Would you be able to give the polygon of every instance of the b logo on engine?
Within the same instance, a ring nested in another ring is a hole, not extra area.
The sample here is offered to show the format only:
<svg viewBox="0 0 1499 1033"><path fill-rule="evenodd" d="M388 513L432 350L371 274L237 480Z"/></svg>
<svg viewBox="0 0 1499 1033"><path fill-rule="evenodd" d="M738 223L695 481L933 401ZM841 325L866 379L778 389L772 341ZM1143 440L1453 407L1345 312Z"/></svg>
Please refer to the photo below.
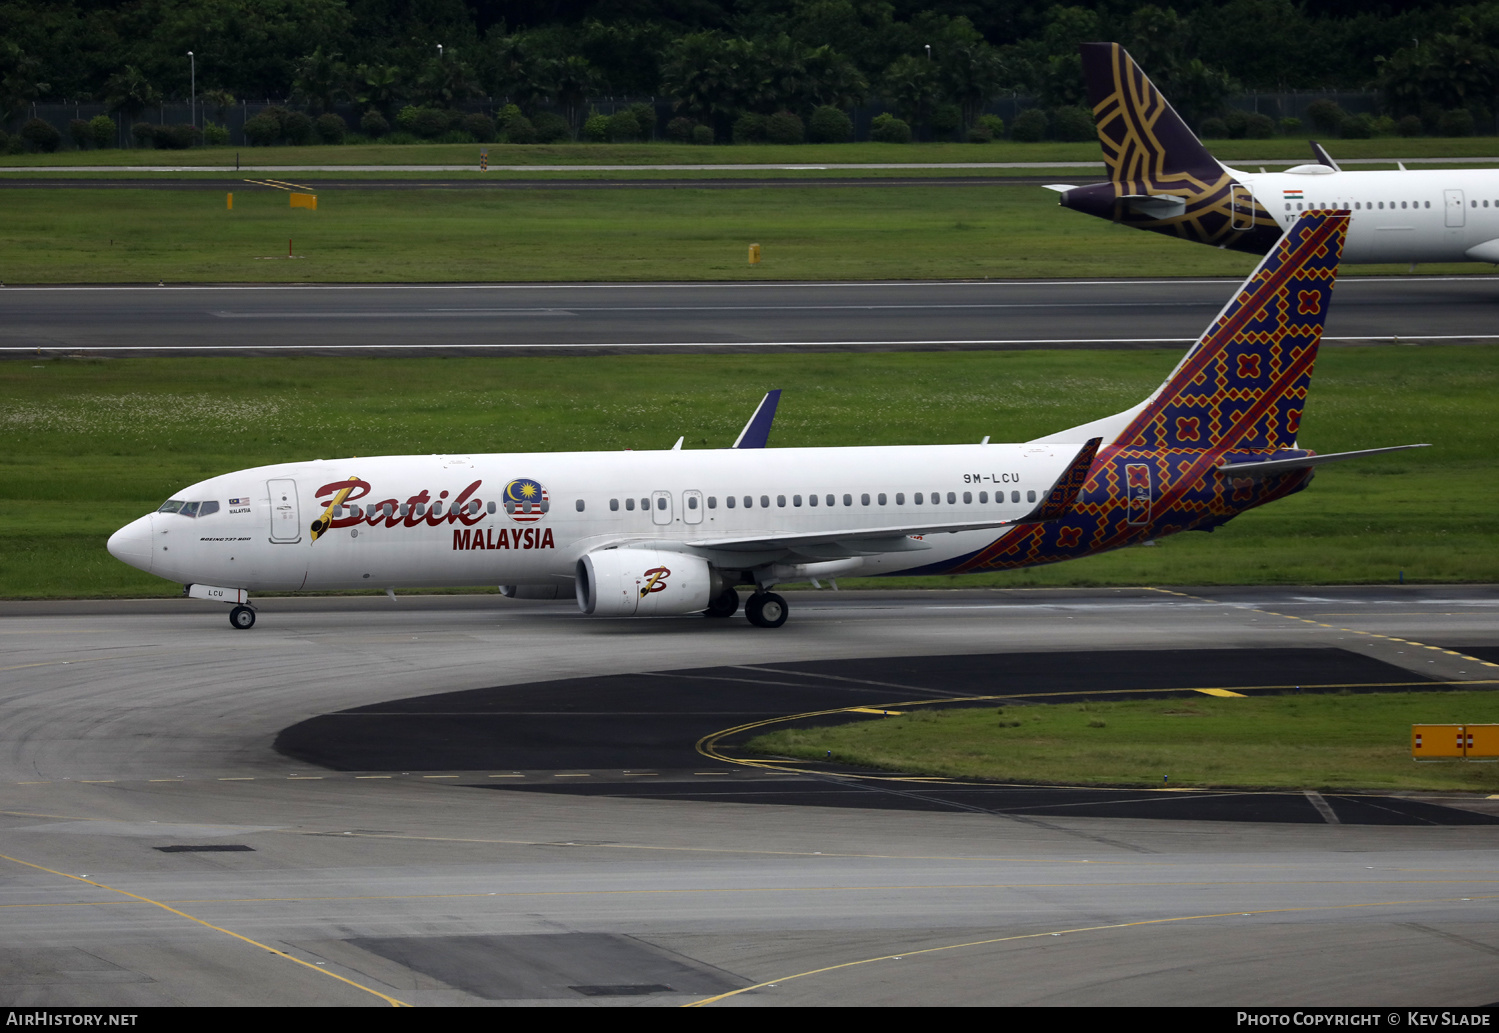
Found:
<svg viewBox="0 0 1499 1033"><path fill-rule="evenodd" d="M657 567L644 572L643 576L648 579L640 589L640 597L644 599L647 595L657 592L664 591L666 587L665 580L672 572L666 567Z"/></svg>

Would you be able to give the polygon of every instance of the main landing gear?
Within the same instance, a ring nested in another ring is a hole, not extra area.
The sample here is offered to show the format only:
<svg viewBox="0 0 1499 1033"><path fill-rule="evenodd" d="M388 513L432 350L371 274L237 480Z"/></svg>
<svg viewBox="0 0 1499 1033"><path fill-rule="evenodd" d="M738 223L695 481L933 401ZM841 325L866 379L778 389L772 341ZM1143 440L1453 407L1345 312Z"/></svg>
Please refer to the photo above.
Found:
<svg viewBox="0 0 1499 1033"><path fill-rule="evenodd" d="M246 630L254 626L256 618L256 613L251 607L243 605L236 605L230 610L229 618L231 626L239 630Z"/></svg>
<svg viewBox="0 0 1499 1033"><path fill-rule="evenodd" d="M784 598L775 593L756 591L745 604L745 616L752 625L765 628L777 628L785 624L788 614L788 606Z"/></svg>
<svg viewBox="0 0 1499 1033"><path fill-rule="evenodd" d="M725 589L713 599L709 606L704 612L704 616L712 618L730 618L738 611L740 600L737 592L731 587Z"/></svg>

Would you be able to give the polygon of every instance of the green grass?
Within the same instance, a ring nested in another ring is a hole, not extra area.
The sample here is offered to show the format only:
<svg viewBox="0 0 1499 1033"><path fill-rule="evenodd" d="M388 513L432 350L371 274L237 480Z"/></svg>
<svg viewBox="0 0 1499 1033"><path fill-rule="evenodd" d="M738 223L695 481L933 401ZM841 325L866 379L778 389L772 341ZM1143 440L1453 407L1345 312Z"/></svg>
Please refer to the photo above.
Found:
<svg viewBox="0 0 1499 1033"><path fill-rule="evenodd" d="M516 145L500 144L430 144L394 145L375 143L341 146L200 148L184 151L117 149L5 156L0 167L43 167L51 165L234 165L236 153L244 166L296 164L477 164L480 149L488 149L491 165L595 164L760 164L1013 162L1101 161L1098 142L1028 144L1007 141L978 145L960 143L764 145L702 147L669 143ZM1491 157L1499 154L1499 140L1488 137L1463 138L1389 138L1324 141L1335 158ZM1309 144L1299 137L1267 140L1227 140L1206 142L1213 155L1225 160L1309 158Z"/></svg>
<svg viewBox="0 0 1499 1033"><path fill-rule="evenodd" d="M0 596L31 597L172 595L175 587L112 560L102 546L109 532L205 476L276 461L374 454L663 448L684 434L689 448L725 447L767 387L786 390L771 440L774 446L969 442L1023 440L1126 408L1153 389L1180 357L1174 350L1068 351L465 359L239 358L14 361L0 364ZM1499 485L1491 475L1499 434L1491 415L1499 379L1499 347L1326 348L1321 355L1303 428L1302 444L1326 452L1429 440L1436 448L1323 468L1309 490L1239 518L1212 534L1182 534L1152 546L1013 573L868 582L872 587L1393 582L1499 582Z"/></svg>
<svg viewBox="0 0 1499 1033"><path fill-rule="evenodd" d="M1076 785L1160 786L1168 774L1171 786L1332 789L1402 789L1499 791L1499 763L1416 763L1410 759L1410 726L1415 723L1491 723L1499 721L1499 694L1481 691L1260 696L1236 699L1203 697L915 711L900 717L863 719L830 727L778 730L752 739L747 748L762 754L822 760L830 750L838 762L884 770L1016 782Z"/></svg>
<svg viewBox="0 0 1499 1033"><path fill-rule="evenodd" d="M1063 277L1248 275L1257 258L1138 231L1058 208L1053 194L1035 187L946 187L682 189L322 191L317 212L290 208L285 192L247 185L235 191L232 212L219 191L5 189L5 217L0 220L0 283L243 282L733 281ZM1427 273L1483 273L1485 265L1422 266ZM750 243L762 244L762 263L747 264ZM1365 266L1357 274L1391 271L1396 267ZM301 258L285 259L288 238Z"/></svg>

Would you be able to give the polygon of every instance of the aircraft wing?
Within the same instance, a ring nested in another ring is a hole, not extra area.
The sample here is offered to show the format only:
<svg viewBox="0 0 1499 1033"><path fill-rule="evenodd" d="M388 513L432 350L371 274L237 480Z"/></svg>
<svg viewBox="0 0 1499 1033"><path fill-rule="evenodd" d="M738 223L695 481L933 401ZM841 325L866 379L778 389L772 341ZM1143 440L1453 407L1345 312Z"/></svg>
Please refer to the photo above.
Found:
<svg viewBox="0 0 1499 1033"><path fill-rule="evenodd" d="M1374 449L1317 455L1306 455L1291 458L1223 463L1216 468L1219 473L1235 476L1263 477L1355 458L1401 451L1415 448L1430 447L1430 444L1411 444Z"/></svg>
<svg viewBox="0 0 1499 1033"><path fill-rule="evenodd" d="M1036 507L1022 517L999 520L921 522L809 532L773 532L751 536L689 540L685 544L690 547L735 552L799 551L806 549L842 548L852 554L929 548L913 539L920 536L967 531L996 529L1057 519L1069 510L1085 480L1102 439L1093 437L1084 445Z"/></svg>

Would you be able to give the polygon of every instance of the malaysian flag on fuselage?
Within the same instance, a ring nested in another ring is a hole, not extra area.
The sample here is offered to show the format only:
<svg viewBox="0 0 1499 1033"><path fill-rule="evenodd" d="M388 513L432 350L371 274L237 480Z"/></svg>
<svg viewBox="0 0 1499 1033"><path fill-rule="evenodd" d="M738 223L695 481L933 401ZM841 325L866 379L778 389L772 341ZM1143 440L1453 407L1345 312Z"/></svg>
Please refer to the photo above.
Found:
<svg viewBox="0 0 1499 1033"><path fill-rule="evenodd" d="M511 481L506 487L504 493L504 504L506 511L516 522L526 523L538 521L549 509L549 498L545 489L536 480L522 478Z"/></svg>

